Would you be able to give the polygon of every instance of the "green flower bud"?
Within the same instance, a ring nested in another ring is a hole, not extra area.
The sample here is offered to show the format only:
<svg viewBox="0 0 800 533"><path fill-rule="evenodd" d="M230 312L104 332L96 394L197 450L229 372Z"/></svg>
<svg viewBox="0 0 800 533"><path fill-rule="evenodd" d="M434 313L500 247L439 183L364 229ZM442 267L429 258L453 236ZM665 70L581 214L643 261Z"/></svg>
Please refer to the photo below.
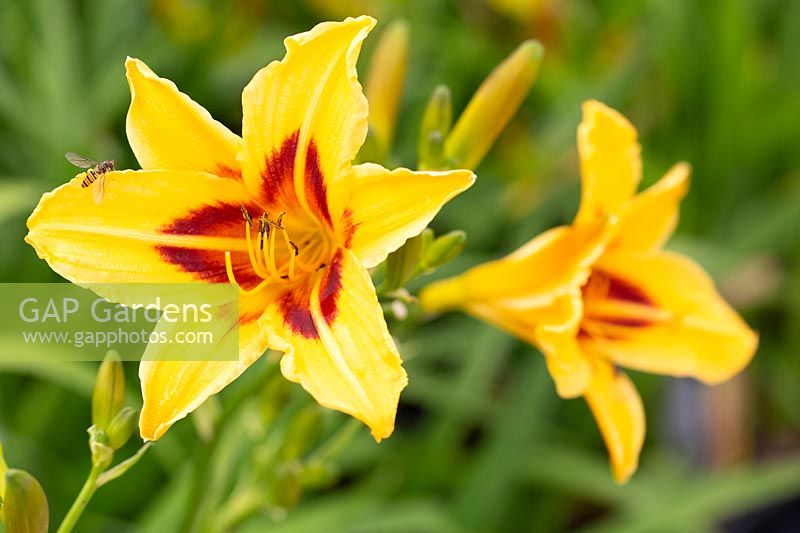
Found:
<svg viewBox="0 0 800 533"><path fill-rule="evenodd" d="M434 231L430 228L426 228L421 234L423 254L424 255L430 246L434 242L435 236Z"/></svg>
<svg viewBox="0 0 800 533"><path fill-rule="evenodd" d="M301 474L301 483L303 487L310 488L323 488L332 485L338 477L339 473L339 469L334 463L317 461L313 461L303 467Z"/></svg>
<svg viewBox="0 0 800 533"><path fill-rule="evenodd" d="M125 445L133 433L137 425L139 411L130 407L125 407L119 411L110 423L106 431L109 446L115 451Z"/></svg>
<svg viewBox="0 0 800 533"><path fill-rule="evenodd" d="M419 235L410 239L400 248L388 256L385 265L385 272L382 290L386 292L390 292L402 287L417 273L422 253L423 245L423 237Z"/></svg>
<svg viewBox="0 0 800 533"><path fill-rule="evenodd" d="M455 230L439 237L426 249L423 259L423 264L426 269L437 268L444 265L458 256L462 252L466 242L466 232L459 230Z"/></svg>
<svg viewBox="0 0 800 533"><path fill-rule="evenodd" d="M292 383L285 379L280 373L275 373L268 381L262 390L260 398L259 409L262 421L265 426L269 426L287 406L292 392Z"/></svg>
<svg viewBox="0 0 800 533"><path fill-rule="evenodd" d="M276 468L268 483L268 501L276 507L287 510L293 508L298 502L302 493L302 486L300 481L301 469L299 463L293 461L281 465Z"/></svg>
<svg viewBox="0 0 800 533"><path fill-rule="evenodd" d="M191 419L198 434L203 441L208 442L213 438L217 424L221 415L221 404L218 397L212 396L200 405L191 415Z"/></svg>
<svg viewBox="0 0 800 533"><path fill-rule="evenodd" d="M418 165L421 170L437 170L447 168L444 146L446 137L452 124L452 99L450 90L447 86L439 85L434 90L426 107L422 120L418 145Z"/></svg>
<svg viewBox="0 0 800 533"><path fill-rule="evenodd" d="M315 405L311 405L298 412L293 418L289 424L281 453L282 458L286 460L295 460L314 447L319 439L322 421L320 409Z"/></svg>
<svg viewBox="0 0 800 533"><path fill-rule="evenodd" d="M92 398L92 424L100 429L105 429L123 406L125 395L124 368L117 352L111 350L107 354L98 371Z"/></svg>
<svg viewBox="0 0 800 533"><path fill-rule="evenodd" d="M25 471L14 469L6 470L4 478L5 486L2 517L5 529L8 533L47 533L49 525L49 515L47 499L42 487L35 478Z"/></svg>

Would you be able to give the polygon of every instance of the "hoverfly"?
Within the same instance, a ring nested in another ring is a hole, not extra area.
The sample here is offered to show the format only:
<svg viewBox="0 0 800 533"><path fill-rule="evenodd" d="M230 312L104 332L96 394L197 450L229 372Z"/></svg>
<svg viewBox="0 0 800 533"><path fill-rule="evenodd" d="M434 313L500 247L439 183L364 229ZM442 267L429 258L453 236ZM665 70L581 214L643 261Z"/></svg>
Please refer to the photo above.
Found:
<svg viewBox="0 0 800 533"><path fill-rule="evenodd" d="M68 161L75 166L86 170L85 175L81 184L81 188L87 188L94 184L92 191L93 198L97 204L101 203L104 194L105 178L107 172L115 170L115 163L112 159L99 162L72 152L69 152L64 155Z"/></svg>

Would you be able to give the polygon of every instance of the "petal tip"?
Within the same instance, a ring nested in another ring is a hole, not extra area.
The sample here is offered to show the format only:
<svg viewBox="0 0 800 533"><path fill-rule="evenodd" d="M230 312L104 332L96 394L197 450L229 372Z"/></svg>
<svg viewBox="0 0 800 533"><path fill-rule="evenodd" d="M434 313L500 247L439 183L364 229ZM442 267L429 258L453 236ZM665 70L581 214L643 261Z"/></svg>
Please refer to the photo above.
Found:
<svg viewBox="0 0 800 533"><path fill-rule="evenodd" d="M595 99L590 99L583 102L582 107L583 121L587 126L593 128L602 126L604 120L606 126L612 126L628 132L628 134L633 136L632 140L636 140L637 135L636 130L632 123L621 113L615 109L600 101Z"/></svg>
<svg viewBox="0 0 800 533"><path fill-rule="evenodd" d="M129 56L127 56L125 61L126 73L129 75L135 71L141 71L144 64L140 59Z"/></svg>
<svg viewBox="0 0 800 533"><path fill-rule="evenodd" d="M638 468L638 458L634 461L630 462L630 464L616 464L612 465L612 472L616 485L626 485L630 480Z"/></svg>
<svg viewBox="0 0 800 533"><path fill-rule="evenodd" d="M155 418L148 413L147 407L145 404L140 415L139 423L140 437L146 442L153 442L159 440L165 434L172 424L170 423L157 422Z"/></svg>
<svg viewBox="0 0 800 533"><path fill-rule="evenodd" d="M370 432L372 436L376 443L381 443L383 439L390 437L394 430L394 423L393 422L386 424L386 423L376 426L370 427Z"/></svg>
<svg viewBox="0 0 800 533"><path fill-rule="evenodd" d="M351 21L359 23L365 27L369 27L371 29L377 24L377 20L369 15L361 15L357 17L349 17L343 22L347 22Z"/></svg>
<svg viewBox="0 0 800 533"><path fill-rule="evenodd" d="M133 84L135 78L160 79L151 68L143 61L137 58L128 56L125 62L126 76L130 84Z"/></svg>

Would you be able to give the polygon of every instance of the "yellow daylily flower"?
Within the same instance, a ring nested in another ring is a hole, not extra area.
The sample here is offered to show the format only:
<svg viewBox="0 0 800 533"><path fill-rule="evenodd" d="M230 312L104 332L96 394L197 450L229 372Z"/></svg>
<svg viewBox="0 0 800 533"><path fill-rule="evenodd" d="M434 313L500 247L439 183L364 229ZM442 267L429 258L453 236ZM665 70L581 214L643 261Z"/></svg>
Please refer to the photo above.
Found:
<svg viewBox="0 0 800 533"><path fill-rule="evenodd" d="M644 409L636 389L619 367L675 376L691 376L709 384L720 383L742 370L754 356L758 337L716 291L712 279L695 263L685 256L661 250L677 223L679 202L687 192L690 169L686 163L676 164L659 182L637 195L642 167L636 129L620 114L597 101L587 101L583 107L583 119L577 131L582 179L582 202L574 224L547 231L506 257L474 268L464 274L429 285L420 295L422 307L434 312L458 307L540 348L561 397L585 397L605 439L616 481L624 482L635 472L645 433Z"/></svg>
<svg viewBox="0 0 800 533"><path fill-rule="evenodd" d="M139 368L144 401L140 421L141 436L156 441L176 422L231 382L269 348L282 351L281 370L287 379L301 384L321 405L347 413L366 423L377 441L392 434L398 397L408 380L388 330L367 269L377 265L409 238L422 232L444 203L474 183L471 171L416 172L401 168L391 171L374 164L351 165L367 133L367 103L357 79L356 64L362 42L376 21L364 16L319 24L310 31L286 38L286 57L261 69L244 90L242 138L231 132L169 81L158 77L142 61L128 58L126 65L132 100L127 119L127 138L143 170L108 172L104 200L97 206L77 178L44 196L28 221L28 241L55 271L74 283L204 282L240 285L239 361L144 361Z"/></svg>

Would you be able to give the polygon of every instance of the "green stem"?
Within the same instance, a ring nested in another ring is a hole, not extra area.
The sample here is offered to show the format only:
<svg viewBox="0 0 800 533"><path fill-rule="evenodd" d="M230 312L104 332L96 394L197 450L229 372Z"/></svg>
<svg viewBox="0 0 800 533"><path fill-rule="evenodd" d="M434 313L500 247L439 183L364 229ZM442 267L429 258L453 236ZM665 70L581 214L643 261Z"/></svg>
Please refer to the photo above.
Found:
<svg viewBox="0 0 800 533"><path fill-rule="evenodd" d="M200 450L193 466L193 487L180 530L185 533L195 532L205 516L201 511L205 499L211 460L213 456L220 438L234 414L245 401L253 397L257 391L263 387L264 382L275 374L277 370L277 364L268 358L266 362L258 370L253 378L236 392L224 407L218 423L211 438Z"/></svg>
<svg viewBox="0 0 800 533"><path fill-rule="evenodd" d="M57 533L70 533L75 527L81 516L98 487L97 480L104 469L101 467L93 465L87 478L77 497L57 530Z"/></svg>
<svg viewBox="0 0 800 533"><path fill-rule="evenodd" d="M246 519L265 507L265 499L262 493L256 490L242 490L240 494L234 494L225 505L220 510L214 520L210 531L217 532L225 532L233 530Z"/></svg>
<svg viewBox="0 0 800 533"><path fill-rule="evenodd" d="M97 483L97 488L101 487L107 483L116 479L124 474L136 464L137 464L152 444L152 442L147 442L131 457L112 468L102 473L98 478Z"/></svg>

